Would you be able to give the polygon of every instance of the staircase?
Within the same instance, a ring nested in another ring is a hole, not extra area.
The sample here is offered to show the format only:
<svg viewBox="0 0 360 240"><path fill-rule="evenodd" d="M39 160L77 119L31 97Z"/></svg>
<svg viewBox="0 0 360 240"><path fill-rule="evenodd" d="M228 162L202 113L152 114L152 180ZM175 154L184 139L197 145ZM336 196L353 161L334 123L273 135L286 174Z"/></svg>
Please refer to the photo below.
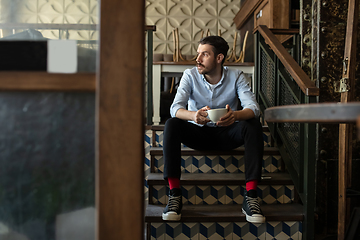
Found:
<svg viewBox="0 0 360 240"><path fill-rule="evenodd" d="M304 217L302 205L298 203L298 198L292 181L289 175L285 170L278 149L272 146L270 134L267 127L263 127L264 137L264 151L262 180L259 184L258 191L261 207L267 222L263 224L253 224L246 221L241 209L245 187L244 164L244 147L229 151L199 151L182 147L182 176L181 181L183 197L183 203L182 218L180 222L166 222L161 219L163 209L167 202L168 186L162 175L163 170L162 139L163 125L151 126L146 135L145 149L147 154L145 167L146 183L146 196L148 203L146 207L145 220L147 226L146 239L152 240L157 239L161 240L174 239L178 240L191 239L201 240L206 239L224 239L229 240L252 239L302 239L302 222Z"/></svg>

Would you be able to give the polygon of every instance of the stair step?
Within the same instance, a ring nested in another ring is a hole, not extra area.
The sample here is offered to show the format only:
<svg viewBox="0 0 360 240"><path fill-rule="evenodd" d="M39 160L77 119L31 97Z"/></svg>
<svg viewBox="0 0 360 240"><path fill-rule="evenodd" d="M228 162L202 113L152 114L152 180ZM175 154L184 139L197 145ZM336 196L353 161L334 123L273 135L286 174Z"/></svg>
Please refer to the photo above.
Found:
<svg viewBox="0 0 360 240"><path fill-rule="evenodd" d="M181 185L245 185L245 173L182 173L181 180ZM262 180L258 185L293 185L290 175L287 173L280 172L276 173L267 173L262 175ZM167 182L163 178L163 173L149 173L147 181L149 185L167 185Z"/></svg>
<svg viewBox="0 0 360 240"><path fill-rule="evenodd" d="M151 128L152 131L162 131L164 130L164 126L166 126L162 124L160 125L152 125ZM268 126L262 126L263 132L269 132L269 130Z"/></svg>
<svg viewBox="0 0 360 240"><path fill-rule="evenodd" d="M186 147L182 147L181 150L181 155L184 156L200 156L205 155L209 156L218 155L244 155L245 151L245 147L241 147L231 150L226 151L220 150L197 150ZM280 155L278 148L274 147L264 147L264 155ZM161 147L152 147L150 150L150 155L155 156L162 156L163 154L163 148Z"/></svg>
<svg viewBox="0 0 360 240"><path fill-rule="evenodd" d="M241 212L242 205L184 205L182 211L181 222L246 222L245 215ZM299 204L269 204L260 206L266 218L266 221L303 221L304 218L302 210L303 206ZM162 213L165 206L163 205L151 205L149 204L146 209L145 216L145 222L164 222L162 219Z"/></svg>

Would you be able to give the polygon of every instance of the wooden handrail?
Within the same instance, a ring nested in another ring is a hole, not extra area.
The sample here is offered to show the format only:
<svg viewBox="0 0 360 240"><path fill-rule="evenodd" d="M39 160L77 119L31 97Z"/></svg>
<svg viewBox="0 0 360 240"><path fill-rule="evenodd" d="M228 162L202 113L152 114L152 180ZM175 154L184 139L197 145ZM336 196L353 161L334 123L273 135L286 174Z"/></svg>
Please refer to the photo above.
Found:
<svg viewBox="0 0 360 240"><path fill-rule="evenodd" d="M307 74L306 74L281 43L276 37L270 30L266 25L260 25L255 29L262 35L266 42L274 52L295 81L306 96L319 96L319 88L315 86L315 85L310 79Z"/></svg>

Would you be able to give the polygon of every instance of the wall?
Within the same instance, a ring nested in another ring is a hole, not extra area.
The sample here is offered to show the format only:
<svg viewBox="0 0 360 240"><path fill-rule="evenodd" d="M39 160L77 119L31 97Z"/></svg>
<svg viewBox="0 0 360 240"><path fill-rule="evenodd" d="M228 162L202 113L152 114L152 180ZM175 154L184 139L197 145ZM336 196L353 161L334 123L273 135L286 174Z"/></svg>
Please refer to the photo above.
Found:
<svg viewBox="0 0 360 240"><path fill-rule="evenodd" d="M43 0L1 0L1 9L2 9L0 17L1 22L28 23L41 23L64 24L97 24L99 20L98 11L99 0L55 0L51 1ZM53 39L62 38L66 38L66 34L69 34L69 39L84 40L97 40L97 31L81 30L83 31L74 30L67 32L61 32L57 30L41 30L44 37ZM3 30L0 36L3 37L15 33L11 30L9 31Z"/></svg>
<svg viewBox="0 0 360 240"><path fill-rule="evenodd" d="M146 0L146 25L156 25L157 30L154 34L154 53L171 54L174 48L173 43L172 31L175 27L179 29L179 37L181 52L184 55L195 55L197 50L198 42L201 38L201 31L210 31L211 35L218 35L218 32L221 31L221 36L228 41L230 48L232 48L234 37L235 27L233 19L240 8L240 0L230 1L232 0Z"/></svg>

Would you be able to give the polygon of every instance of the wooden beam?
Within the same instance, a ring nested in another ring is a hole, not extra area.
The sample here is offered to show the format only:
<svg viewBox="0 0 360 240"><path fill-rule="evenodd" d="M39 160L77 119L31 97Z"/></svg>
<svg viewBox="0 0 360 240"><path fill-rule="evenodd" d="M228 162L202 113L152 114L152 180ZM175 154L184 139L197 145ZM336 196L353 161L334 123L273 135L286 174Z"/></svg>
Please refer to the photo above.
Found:
<svg viewBox="0 0 360 240"><path fill-rule="evenodd" d="M339 140L338 183L338 240L344 240L347 221L350 216L350 201L346 196L346 189L351 187L352 157L352 132L353 126L349 124L340 124L339 129ZM342 79L348 79L350 90L341 93L341 102L346 103L354 100L356 61L357 32L359 9L359 0L349 0L348 9L347 24L344 55L344 63Z"/></svg>
<svg viewBox="0 0 360 240"><path fill-rule="evenodd" d="M51 74L44 72L30 72L8 71L0 71L0 91L95 91L95 87L96 77L94 73L87 73L65 74Z"/></svg>
<svg viewBox="0 0 360 240"><path fill-rule="evenodd" d="M289 35L299 34L299 29L281 29L273 28L269 30L275 35L287 35L291 34Z"/></svg>
<svg viewBox="0 0 360 240"><path fill-rule="evenodd" d="M233 21L235 24L237 29L239 30L246 22L249 18L253 18L254 11L255 11L257 7L261 4L263 0L247 0L241 7L239 11L234 18Z"/></svg>
<svg viewBox="0 0 360 240"><path fill-rule="evenodd" d="M144 174L144 79L145 65L144 61L145 41L145 28L144 23L145 5L143 0L122 1L102 0L100 14L101 18L100 31L100 51L99 72L97 78L97 97L96 102L97 106L96 153L96 176L97 180L96 191L97 218L98 222L97 239L102 240L136 239L137 240L144 239L144 196L143 192Z"/></svg>

